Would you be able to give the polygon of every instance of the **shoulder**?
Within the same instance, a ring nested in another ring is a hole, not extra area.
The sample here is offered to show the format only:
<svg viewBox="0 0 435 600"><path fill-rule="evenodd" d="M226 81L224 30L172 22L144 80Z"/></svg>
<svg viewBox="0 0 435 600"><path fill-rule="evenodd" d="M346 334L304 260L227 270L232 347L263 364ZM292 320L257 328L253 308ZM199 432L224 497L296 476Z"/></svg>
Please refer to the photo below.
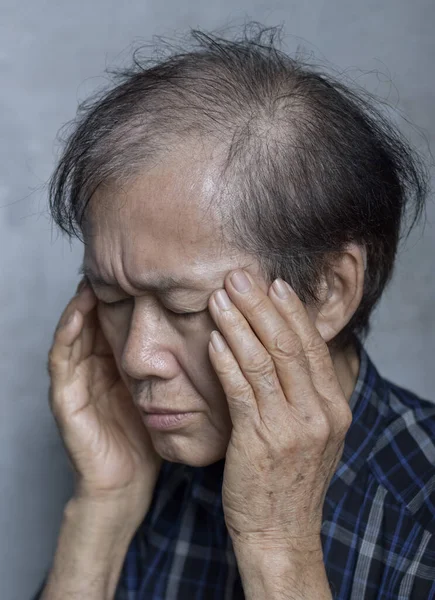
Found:
<svg viewBox="0 0 435 600"><path fill-rule="evenodd" d="M379 436L368 458L368 465L379 483L394 497L395 501L403 505L408 513L428 532L435 533L435 403L420 398L415 394L384 379L384 389L389 410L384 429Z"/></svg>

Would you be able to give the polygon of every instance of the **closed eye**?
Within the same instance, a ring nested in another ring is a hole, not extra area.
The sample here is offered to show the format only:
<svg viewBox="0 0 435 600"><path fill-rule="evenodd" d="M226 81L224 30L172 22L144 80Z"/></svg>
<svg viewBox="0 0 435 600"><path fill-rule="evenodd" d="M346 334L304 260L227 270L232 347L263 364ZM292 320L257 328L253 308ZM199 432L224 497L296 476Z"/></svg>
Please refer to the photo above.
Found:
<svg viewBox="0 0 435 600"><path fill-rule="evenodd" d="M201 310L203 311L189 312L179 312L166 308L167 311L173 315L180 317L184 319L189 319L197 316L205 312L207 309Z"/></svg>
<svg viewBox="0 0 435 600"><path fill-rule="evenodd" d="M185 319L190 319L199 315L207 311L208 307L200 311L188 312L181 312L169 309L168 306L164 309L172 315ZM100 303L109 308L114 308L122 305L132 300L132 297L129 297L115 301L109 302L99 299Z"/></svg>

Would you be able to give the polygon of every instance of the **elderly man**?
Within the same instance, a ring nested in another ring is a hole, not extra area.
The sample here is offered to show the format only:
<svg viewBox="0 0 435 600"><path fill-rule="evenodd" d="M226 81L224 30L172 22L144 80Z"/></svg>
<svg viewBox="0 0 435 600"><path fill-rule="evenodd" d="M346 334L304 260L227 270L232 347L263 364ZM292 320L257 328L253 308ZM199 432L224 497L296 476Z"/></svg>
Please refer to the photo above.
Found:
<svg viewBox="0 0 435 600"><path fill-rule="evenodd" d="M38 596L44 600L163 599L360 599L435 598L435 443L435 406L381 378L362 345L371 312L391 275L404 216L419 217L427 190L425 170L400 136L366 100L339 83L278 51L272 30L234 41L195 32L196 48L123 73L116 86L84 108L51 181L51 211L60 228L84 240L83 281L61 317L50 352L51 406L76 475L75 493L66 506L53 563Z"/></svg>

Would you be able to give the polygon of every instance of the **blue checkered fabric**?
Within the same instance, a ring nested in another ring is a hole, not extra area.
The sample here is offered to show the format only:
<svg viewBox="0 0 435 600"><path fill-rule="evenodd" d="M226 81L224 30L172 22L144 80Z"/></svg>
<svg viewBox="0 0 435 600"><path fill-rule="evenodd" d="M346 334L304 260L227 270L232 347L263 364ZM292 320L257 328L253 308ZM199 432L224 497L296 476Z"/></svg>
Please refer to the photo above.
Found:
<svg viewBox="0 0 435 600"><path fill-rule="evenodd" d="M359 347L361 365L357 383L350 402L354 419L347 435L342 458L328 489L324 506L322 533L325 566L334 598L342 600L435 599L435 405L387 381L380 376L364 349ZM164 461L149 512L133 538L125 559L115 596L116 600L235 600L245 598L231 541L225 526L221 495L225 459L204 468L196 468Z"/></svg>

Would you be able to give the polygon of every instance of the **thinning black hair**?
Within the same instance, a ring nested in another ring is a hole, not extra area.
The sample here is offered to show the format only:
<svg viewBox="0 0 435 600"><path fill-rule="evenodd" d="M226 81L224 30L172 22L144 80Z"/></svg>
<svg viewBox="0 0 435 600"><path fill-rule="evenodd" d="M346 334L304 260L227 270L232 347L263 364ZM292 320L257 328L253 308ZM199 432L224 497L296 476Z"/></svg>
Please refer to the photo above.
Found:
<svg viewBox="0 0 435 600"><path fill-rule="evenodd" d="M255 24L247 27L239 37L228 39L198 30L191 31L191 46L152 62L139 59L137 53L130 68L117 72L112 87L82 104L49 186L50 211L55 222L67 235L81 237L87 206L98 187L108 181L130 180L179 141L197 137L219 144L222 150L221 183L232 199L231 218L226 224L226 235L235 246L253 255L259 262L269 283L278 276L288 281L305 303L318 302L319 284L330 260L354 242L365 248L367 263L362 301L349 323L334 341L343 347L355 336L363 337L369 332L369 318L391 276L401 234L406 236L423 212L428 189L428 173L423 159L414 151L369 94L343 83L336 77L280 50L280 28L264 28Z"/></svg>

